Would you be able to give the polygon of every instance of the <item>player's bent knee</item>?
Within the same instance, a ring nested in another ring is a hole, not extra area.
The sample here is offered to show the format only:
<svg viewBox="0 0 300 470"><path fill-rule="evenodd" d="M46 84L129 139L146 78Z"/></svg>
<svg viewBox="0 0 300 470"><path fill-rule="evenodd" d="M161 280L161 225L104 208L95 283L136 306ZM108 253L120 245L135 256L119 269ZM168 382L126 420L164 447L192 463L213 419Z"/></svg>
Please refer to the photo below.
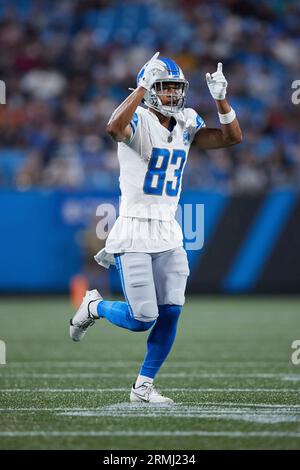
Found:
<svg viewBox="0 0 300 470"><path fill-rule="evenodd" d="M173 289L168 293L167 300L167 304L178 306L183 306L185 302L185 298L184 291L181 289Z"/></svg>
<svg viewBox="0 0 300 470"><path fill-rule="evenodd" d="M140 321L143 322L153 322L158 316L158 309L157 304L153 301L143 301L136 304L133 309L133 314L135 319Z"/></svg>
<svg viewBox="0 0 300 470"><path fill-rule="evenodd" d="M132 321L131 330L131 331L140 332L149 330L154 324L157 321L155 320L149 322L141 321L133 319Z"/></svg>
<svg viewBox="0 0 300 470"><path fill-rule="evenodd" d="M164 317L168 317L172 318L179 317L180 314L182 310L182 306L178 305L173 305L165 304L167 305L163 305L159 306L159 312L160 316Z"/></svg>

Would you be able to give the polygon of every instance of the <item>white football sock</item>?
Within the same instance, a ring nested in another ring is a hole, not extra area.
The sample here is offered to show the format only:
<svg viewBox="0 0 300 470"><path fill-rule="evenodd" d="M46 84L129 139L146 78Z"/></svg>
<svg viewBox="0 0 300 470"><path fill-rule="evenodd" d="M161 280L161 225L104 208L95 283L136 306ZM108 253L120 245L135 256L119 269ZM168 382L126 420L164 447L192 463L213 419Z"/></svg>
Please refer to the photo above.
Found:
<svg viewBox="0 0 300 470"><path fill-rule="evenodd" d="M94 300L89 303L88 309L90 314L95 318L99 318L99 313L98 315L97 307L99 303L99 300Z"/></svg>
<svg viewBox="0 0 300 470"><path fill-rule="evenodd" d="M144 382L147 382L152 384L154 379L152 378L147 377L142 375L139 375L137 378L135 385L135 389L136 388L140 386L143 385Z"/></svg>

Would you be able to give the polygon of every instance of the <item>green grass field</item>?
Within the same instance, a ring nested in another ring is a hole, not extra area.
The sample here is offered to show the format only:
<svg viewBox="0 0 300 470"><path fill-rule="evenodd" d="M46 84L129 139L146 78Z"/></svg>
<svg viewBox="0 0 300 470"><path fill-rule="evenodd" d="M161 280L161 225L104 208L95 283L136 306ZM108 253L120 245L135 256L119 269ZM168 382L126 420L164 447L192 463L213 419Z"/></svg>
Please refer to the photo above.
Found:
<svg viewBox="0 0 300 470"><path fill-rule="evenodd" d="M300 298L205 298L189 299L182 315L175 345L156 382L158 388L177 402L175 406L130 405L129 391L143 357L147 333L134 333L119 329L101 320L88 332L82 343L73 343L68 337L68 322L73 311L67 299L6 299L0 301L0 337L7 344L7 364L0 367L0 449L197 449L300 449L300 367L291 363L291 343L300 337Z"/></svg>

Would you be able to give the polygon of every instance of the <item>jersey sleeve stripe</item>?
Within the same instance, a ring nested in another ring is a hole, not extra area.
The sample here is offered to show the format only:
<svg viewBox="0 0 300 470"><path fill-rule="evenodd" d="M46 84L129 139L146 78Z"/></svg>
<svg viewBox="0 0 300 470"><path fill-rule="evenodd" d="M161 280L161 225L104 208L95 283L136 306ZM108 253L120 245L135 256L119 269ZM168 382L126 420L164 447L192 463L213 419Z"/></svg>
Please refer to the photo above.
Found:
<svg viewBox="0 0 300 470"><path fill-rule="evenodd" d="M197 113L196 122L196 128L197 130L201 128L206 126L204 121Z"/></svg>
<svg viewBox="0 0 300 470"><path fill-rule="evenodd" d="M132 130L132 137L133 137L136 131L136 127L133 127L135 126L131 123L133 122L130 122L130 126Z"/></svg>
<svg viewBox="0 0 300 470"><path fill-rule="evenodd" d="M137 113L134 113L133 117L131 121L131 124L136 128L138 124L139 118Z"/></svg>
<svg viewBox="0 0 300 470"><path fill-rule="evenodd" d="M139 119L138 114L136 113L134 113L133 117L130 123L130 126L132 130L132 135L131 137L132 139L135 134L137 127Z"/></svg>

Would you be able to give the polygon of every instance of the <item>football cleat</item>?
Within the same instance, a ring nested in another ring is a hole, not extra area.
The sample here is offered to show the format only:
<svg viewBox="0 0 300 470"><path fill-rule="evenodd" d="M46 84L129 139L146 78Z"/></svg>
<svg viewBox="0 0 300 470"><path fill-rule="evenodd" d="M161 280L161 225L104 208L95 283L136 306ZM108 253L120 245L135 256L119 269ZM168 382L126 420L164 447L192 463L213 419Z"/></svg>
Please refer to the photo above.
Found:
<svg viewBox="0 0 300 470"><path fill-rule="evenodd" d="M89 291L87 291L85 296L79 308L74 316L70 321L70 336L72 340L77 342L81 340L85 334L88 327L92 326L99 317L92 315L89 309L89 304L93 301L99 300L97 301L103 300L101 296L98 291L96 289Z"/></svg>
<svg viewBox="0 0 300 470"><path fill-rule="evenodd" d="M135 388L135 385L132 386L130 397L130 402L140 402L158 404L174 404L173 400L160 394L155 388L154 385L148 382L144 382L141 386Z"/></svg>

